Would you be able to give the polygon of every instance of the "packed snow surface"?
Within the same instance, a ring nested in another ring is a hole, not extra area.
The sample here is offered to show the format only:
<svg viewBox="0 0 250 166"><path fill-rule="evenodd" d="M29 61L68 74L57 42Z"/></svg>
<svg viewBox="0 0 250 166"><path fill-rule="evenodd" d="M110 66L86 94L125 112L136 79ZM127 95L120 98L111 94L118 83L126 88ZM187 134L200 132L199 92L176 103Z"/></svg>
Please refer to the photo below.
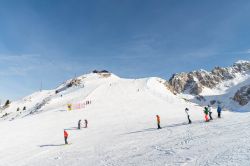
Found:
<svg viewBox="0 0 250 166"><path fill-rule="evenodd" d="M102 77L97 74L90 74L78 78L82 81L78 86L66 88L61 92L56 94L54 90L37 92L19 101L11 103L10 107L0 112L2 116L8 112L8 116L1 118L0 125L0 133L1 137L0 146L0 166L62 166L66 165L77 166L120 166L135 165L157 166L168 165L174 166L185 165L250 165L250 135L249 131L250 121L250 113L237 113L224 110L221 119L216 119L216 109L212 108L214 120L209 122L204 122L203 108L198 105L182 99L182 97L172 94L164 85L164 80L159 78L129 79L122 79L112 74L108 77ZM77 123L80 118L84 124L84 119L89 120L88 128L77 129ZM68 104L79 105L91 100L91 104L68 111ZM63 130L68 130L69 136L68 141L70 145L64 145ZM156 114L160 115L162 129L156 130ZM189 113L193 124L187 125L186 107L190 109ZM22 108L26 106L26 110L16 111L17 107ZM56 89L62 88L69 82L66 82Z"/></svg>

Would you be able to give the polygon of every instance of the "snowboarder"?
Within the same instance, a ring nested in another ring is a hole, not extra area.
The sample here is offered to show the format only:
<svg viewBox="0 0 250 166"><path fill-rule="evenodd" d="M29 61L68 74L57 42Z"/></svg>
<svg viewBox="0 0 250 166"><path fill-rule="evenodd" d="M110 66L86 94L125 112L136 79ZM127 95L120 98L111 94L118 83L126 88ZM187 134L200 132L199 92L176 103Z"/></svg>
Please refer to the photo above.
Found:
<svg viewBox="0 0 250 166"><path fill-rule="evenodd" d="M210 120L213 120L212 116L212 112L211 107L209 104L208 106L207 109L208 107L209 116Z"/></svg>
<svg viewBox="0 0 250 166"><path fill-rule="evenodd" d="M66 130L64 130L64 136L65 144L68 144L67 140L68 136L68 134Z"/></svg>
<svg viewBox="0 0 250 166"><path fill-rule="evenodd" d="M188 112L190 110L187 108L186 107L185 111L187 115L188 121L189 124L193 123L192 122L190 118L190 116Z"/></svg>
<svg viewBox="0 0 250 166"><path fill-rule="evenodd" d="M218 118L221 118L221 113L222 109L221 106L218 106L217 110L218 116Z"/></svg>
<svg viewBox="0 0 250 166"><path fill-rule="evenodd" d="M161 129L160 122L160 117L161 116L157 115L156 114L157 122L158 129Z"/></svg>
<svg viewBox="0 0 250 166"><path fill-rule="evenodd" d="M81 118L78 122L78 129L81 129Z"/></svg>
<svg viewBox="0 0 250 166"><path fill-rule="evenodd" d="M209 122L208 115L208 108L206 107L204 107L205 120L207 122Z"/></svg>
<svg viewBox="0 0 250 166"><path fill-rule="evenodd" d="M85 121L85 128L87 128L88 124L88 123L87 119L83 120Z"/></svg>

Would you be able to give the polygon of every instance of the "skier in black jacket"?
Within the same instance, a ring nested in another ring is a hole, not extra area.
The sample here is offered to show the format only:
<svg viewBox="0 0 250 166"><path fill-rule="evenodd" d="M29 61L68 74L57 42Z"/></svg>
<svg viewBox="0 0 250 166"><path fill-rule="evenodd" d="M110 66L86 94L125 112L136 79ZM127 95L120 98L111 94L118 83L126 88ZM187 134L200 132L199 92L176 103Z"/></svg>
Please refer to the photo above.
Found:
<svg viewBox="0 0 250 166"><path fill-rule="evenodd" d="M81 118L78 122L78 129L81 129Z"/></svg>
<svg viewBox="0 0 250 166"><path fill-rule="evenodd" d="M186 107L185 111L187 115L188 121L189 124L193 123L192 122L190 118L190 116L188 112L190 110L187 108Z"/></svg>

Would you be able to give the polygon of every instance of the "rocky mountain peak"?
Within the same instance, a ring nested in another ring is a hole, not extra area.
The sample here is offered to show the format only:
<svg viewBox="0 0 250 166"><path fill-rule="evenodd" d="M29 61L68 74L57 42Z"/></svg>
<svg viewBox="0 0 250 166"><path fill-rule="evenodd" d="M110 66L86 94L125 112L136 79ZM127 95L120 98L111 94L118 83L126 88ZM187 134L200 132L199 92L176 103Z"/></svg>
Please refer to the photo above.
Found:
<svg viewBox="0 0 250 166"><path fill-rule="evenodd" d="M241 87L235 94L233 98L233 100L239 103L239 105L243 106L249 103L250 101L250 85L246 85L246 86Z"/></svg>
<svg viewBox="0 0 250 166"><path fill-rule="evenodd" d="M166 84L171 91L175 93L187 93L191 94L198 95L202 92L203 87L212 88L213 88L220 83L227 80L234 79L237 75L238 74L245 74L250 71L250 61L239 61L235 63L232 66L224 68L222 67L216 67L210 72L209 72L205 70L194 71L186 73L185 72L174 74L169 80Z"/></svg>

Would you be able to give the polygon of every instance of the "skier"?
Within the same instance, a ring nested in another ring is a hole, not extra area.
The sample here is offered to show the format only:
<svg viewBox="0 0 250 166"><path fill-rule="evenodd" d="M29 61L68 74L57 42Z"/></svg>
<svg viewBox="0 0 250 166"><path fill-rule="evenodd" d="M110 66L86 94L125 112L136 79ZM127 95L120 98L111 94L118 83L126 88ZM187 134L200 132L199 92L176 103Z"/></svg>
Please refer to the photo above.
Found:
<svg viewBox="0 0 250 166"><path fill-rule="evenodd" d="M64 136L65 144L68 144L67 140L68 136L68 134L66 130L64 130Z"/></svg>
<svg viewBox="0 0 250 166"><path fill-rule="evenodd" d="M208 107L209 116L210 120L213 120L212 116L212 112L211 107L209 104L208 106L207 109Z"/></svg>
<svg viewBox="0 0 250 166"><path fill-rule="evenodd" d="M81 129L81 118L78 122L78 129Z"/></svg>
<svg viewBox="0 0 250 166"><path fill-rule="evenodd" d="M222 109L221 106L218 105L217 111L218 115L218 118L221 118L221 113Z"/></svg>
<svg viewBox="0 0 250 166"><path fill-rule="evenodd" d="M205 120L207 122L209 122L208 115L208 108L206 107L204 107Z"/></svg>
<svg viewBox="0 0 250 166"><path fill-rule="evenodd" d="M191 124L192 122L190 118L190 116L188 112L190 110L187 108L186 107L185 111L187 115L188 120L188 124Z"/></svg>
<svg viewBox="0 0 250 166"><path fill-rule="evenodd" d="M85 128L87 128L88 123L87 119L83 120L85 121Z"/></svg>
<svg viewBox="0 0 250 166"><path fill-rule="evenodd" d="M161 129L160 122L160 117L161 116L157 115L156 114L157 122L158 129Z"/></svg>

